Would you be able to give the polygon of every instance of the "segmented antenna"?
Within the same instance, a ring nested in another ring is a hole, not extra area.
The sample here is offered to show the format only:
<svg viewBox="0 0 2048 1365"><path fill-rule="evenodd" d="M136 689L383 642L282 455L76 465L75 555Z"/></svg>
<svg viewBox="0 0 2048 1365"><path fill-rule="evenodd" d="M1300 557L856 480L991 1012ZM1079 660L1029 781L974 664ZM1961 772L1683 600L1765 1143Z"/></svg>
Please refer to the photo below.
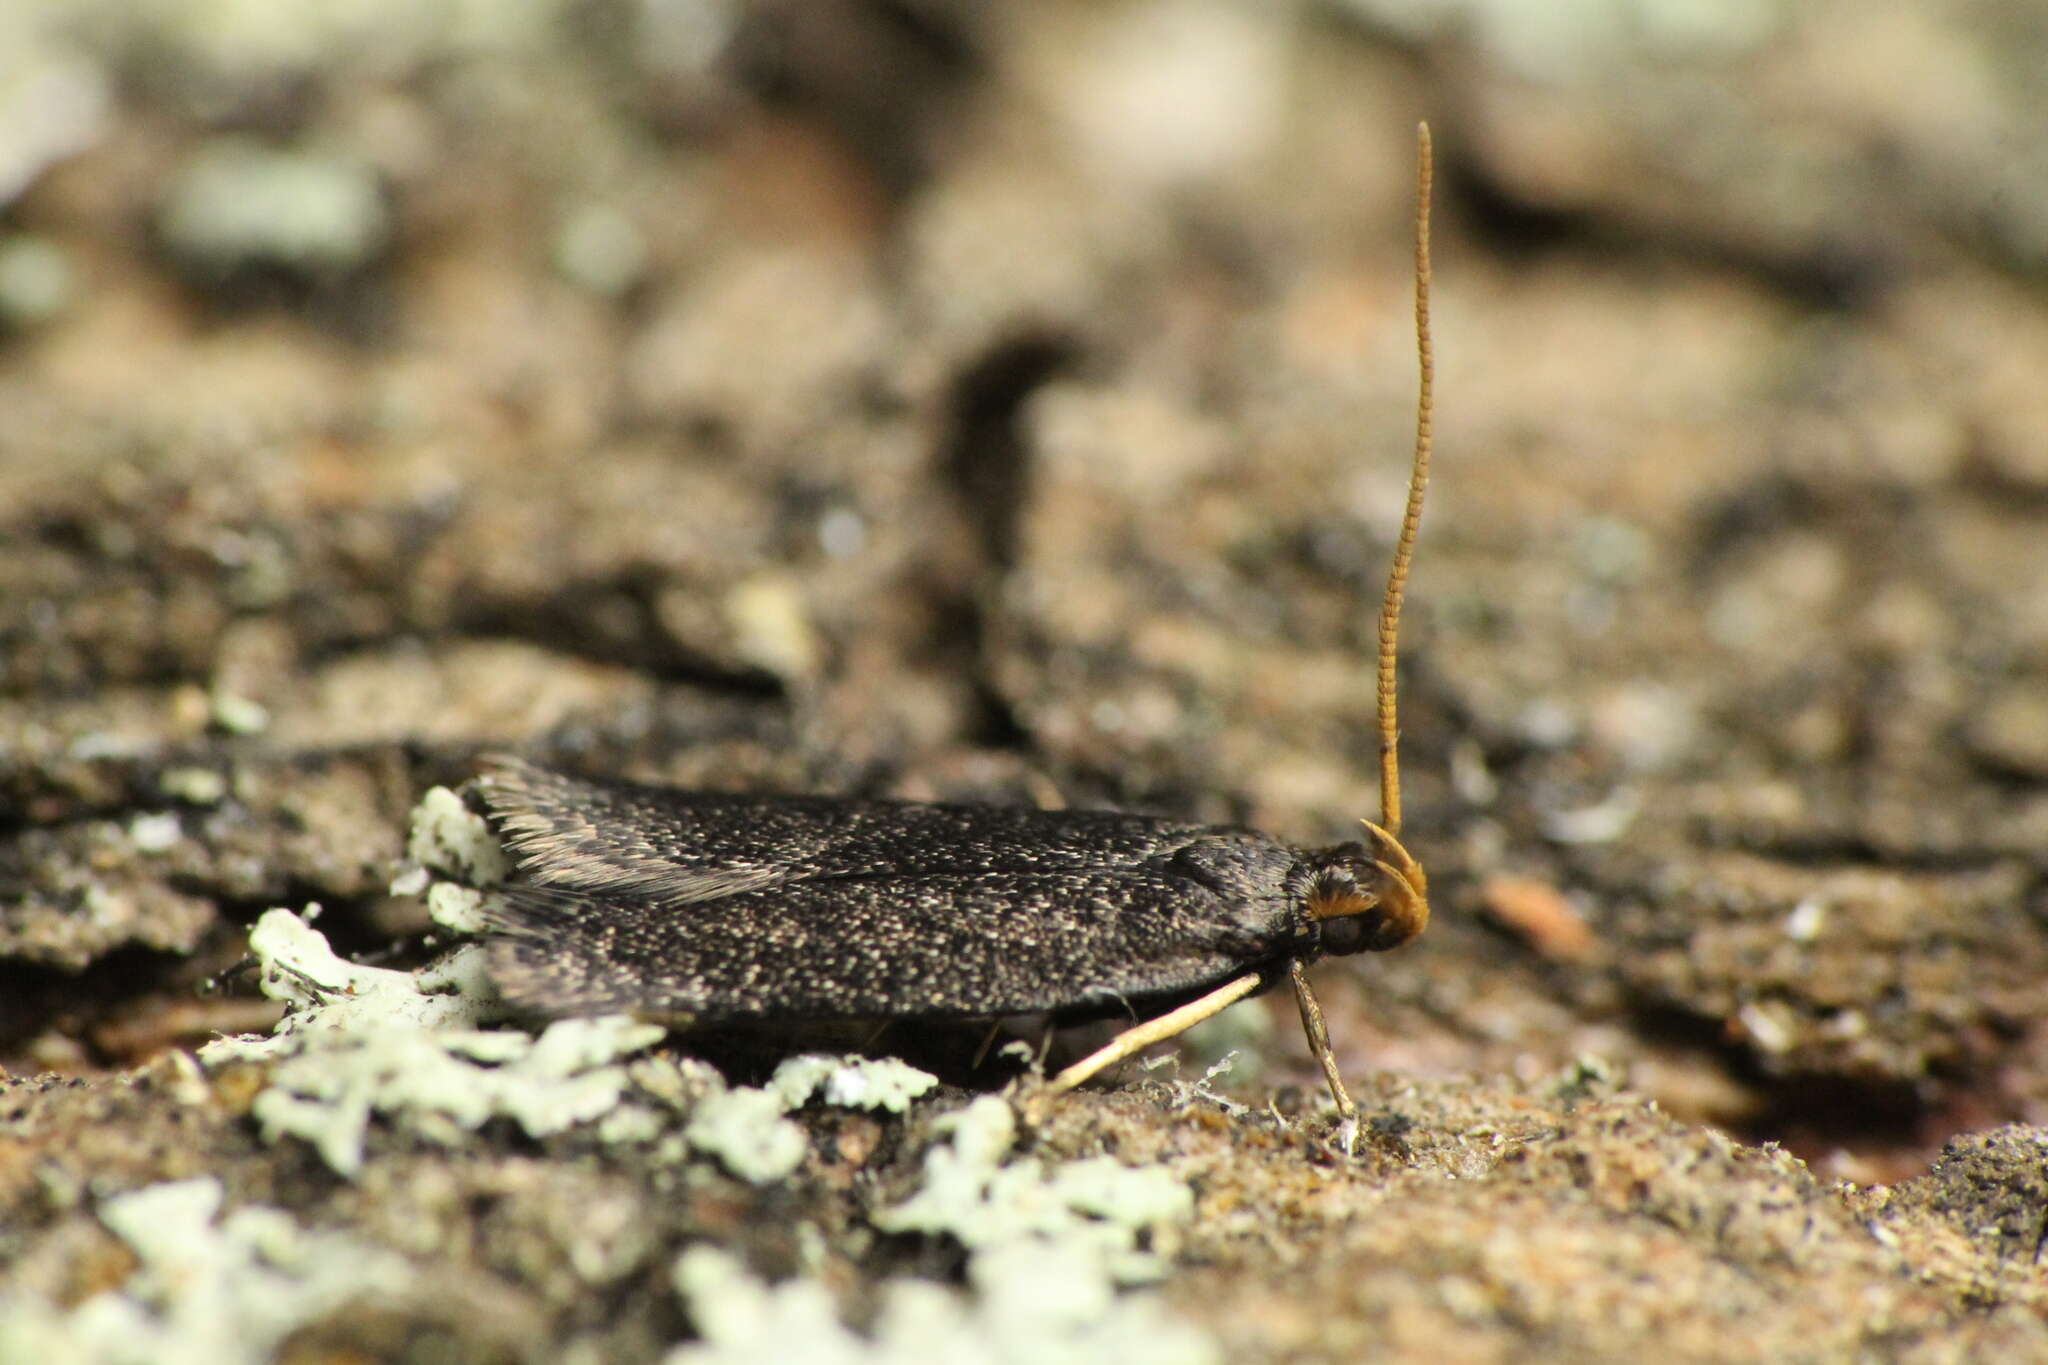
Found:
<svg viewBox="0 0 2048 1365"><path fill-rule="evenodd" d="M1433 351L1430 327L1430 221L1433 175L1432 142L1427 122L1418 125L1417 203L1415 229L1415 311L1419 374L1416 437L1408 495L1379 619L1377 697L1380 744L1383 828L1397 836L1401 827L1401 801L1398 759L1397 654L1399 620L1427 485L1432 441L1433 391Z"/></svg>

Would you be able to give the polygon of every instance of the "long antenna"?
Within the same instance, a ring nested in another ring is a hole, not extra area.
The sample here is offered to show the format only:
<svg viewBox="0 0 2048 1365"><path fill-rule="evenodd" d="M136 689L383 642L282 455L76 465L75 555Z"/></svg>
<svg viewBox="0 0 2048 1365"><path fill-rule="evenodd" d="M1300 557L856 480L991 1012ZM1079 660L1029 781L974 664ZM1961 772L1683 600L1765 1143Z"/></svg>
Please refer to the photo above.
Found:
<svg viewBox="0 0 2048 1365"><path fill-rule="evenodd" d="M1427 122L1418 124L1417 201L1415 231L1415 308L1419 379L1416 439L1407 501L1379 619L1377 692L1382 792L1382 826L1390 835L1399 835L1402 815L1398 759L1397 668L1399 618L1428 481L1432 434L1434 365L1430 326L1430 222L1433 176L1432 142Z"/></svg>
<svg viewBox="0 0 2048 1365"><path fill-rule="evenodd" d="M1382 950L1399 946L1423 931L1430 917L1424 870L1395 837L1401 822L1397 752L1396 673L1399 618L1427 484L1432 441L1433 357L1429 326L1430 248L1429 236L1433 163L1429 128L1419 124L1416 235L1416 318L1420 373L1416 442L1408 498L1379 621L1377 695L1381 750L1383 827L1364 822L1371 845L1362 883L1368 894L1333 898L1325 905L1313 894L1307 897L1306 912L1319 920L1378 911L1369 939L1341 951ZM1268 984L1267 967L1257 967L1161 1017L1132 1028L1055 1076L1048 1087L1053 1094L1074 1088L1105 1067L1157 1041L1174 1036ZM1341 1120L1339 1130L1347 1153L1357 1134L1358 1110L1343 1084L1325 1020L1306 975L1303 955L1288 959L1289 974L1309 1044L1323 1070Z"/></svg>

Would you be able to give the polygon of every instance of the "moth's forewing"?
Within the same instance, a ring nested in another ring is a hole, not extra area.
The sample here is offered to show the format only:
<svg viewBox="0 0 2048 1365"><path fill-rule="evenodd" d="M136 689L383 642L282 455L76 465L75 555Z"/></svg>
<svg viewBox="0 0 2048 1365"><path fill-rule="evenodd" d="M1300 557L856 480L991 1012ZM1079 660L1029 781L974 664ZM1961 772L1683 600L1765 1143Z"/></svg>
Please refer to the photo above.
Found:
<svg viewBox="0 0 2048 1365"><path fill-rule="evenodd" d="M593 889L645 888L668 900L709 898L782 880L945 873L1037 871L1108 871L1151 861L1176 838L1210 833L1210 827L1110 812L877 801L813 796L773 797L692 792L656 786L576 778L507 758L488 759L480 791L520 864L535 882Z"/></svg>
<svg viewBox="0 0 2048 1365"><path fill-rule="evenodd" d="M983 1015L1118 1008L1201 989L1301 950L1308 930L1294 885L1299 855L1255 833L1106 813L701 795L588 782L501 763L483 790L528 883L499 893L490 904L492 972L510 1000L545 1013L629 1012L710 1020Z"/></svg>

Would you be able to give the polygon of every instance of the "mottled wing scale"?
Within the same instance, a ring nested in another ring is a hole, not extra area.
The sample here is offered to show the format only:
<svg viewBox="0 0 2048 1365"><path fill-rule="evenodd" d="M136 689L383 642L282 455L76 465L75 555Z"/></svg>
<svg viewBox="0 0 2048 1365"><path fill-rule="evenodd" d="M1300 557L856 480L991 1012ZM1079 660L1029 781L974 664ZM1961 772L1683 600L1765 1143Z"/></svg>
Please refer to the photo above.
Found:
<svg viewBox="0 0 2048 1365"><path fill-rule="evenodd" d="M1113 813L700 794L567 777L507 759L492 763L480 788L520 867L525 881L496 895L491 908L493 973L513 1001L551 1013L629 1012L700 1019L961 1016L1101 1008L1203 988L1291 950L1302 929L1286 895L1294 852L1258 834Z"/></svg>

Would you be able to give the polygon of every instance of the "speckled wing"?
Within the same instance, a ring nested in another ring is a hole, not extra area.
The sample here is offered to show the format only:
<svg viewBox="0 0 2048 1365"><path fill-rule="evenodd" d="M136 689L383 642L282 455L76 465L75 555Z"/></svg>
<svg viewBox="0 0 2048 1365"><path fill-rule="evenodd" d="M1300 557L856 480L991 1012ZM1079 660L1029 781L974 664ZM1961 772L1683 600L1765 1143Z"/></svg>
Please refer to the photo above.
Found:
<svg viewBox="0 0 2048 1365"><path fill-rule="evenodd" d="M1287 956L1307 929L1290 888L1299 860L1287 847L1255 833L1110 813L702 794L572 778L513 761L493 761L480 790L524 877L490 901L492 973L512 1001L551 1014L622 1012L707 1019L982 1015L1103 1007L1199 989Z"/></svg>

